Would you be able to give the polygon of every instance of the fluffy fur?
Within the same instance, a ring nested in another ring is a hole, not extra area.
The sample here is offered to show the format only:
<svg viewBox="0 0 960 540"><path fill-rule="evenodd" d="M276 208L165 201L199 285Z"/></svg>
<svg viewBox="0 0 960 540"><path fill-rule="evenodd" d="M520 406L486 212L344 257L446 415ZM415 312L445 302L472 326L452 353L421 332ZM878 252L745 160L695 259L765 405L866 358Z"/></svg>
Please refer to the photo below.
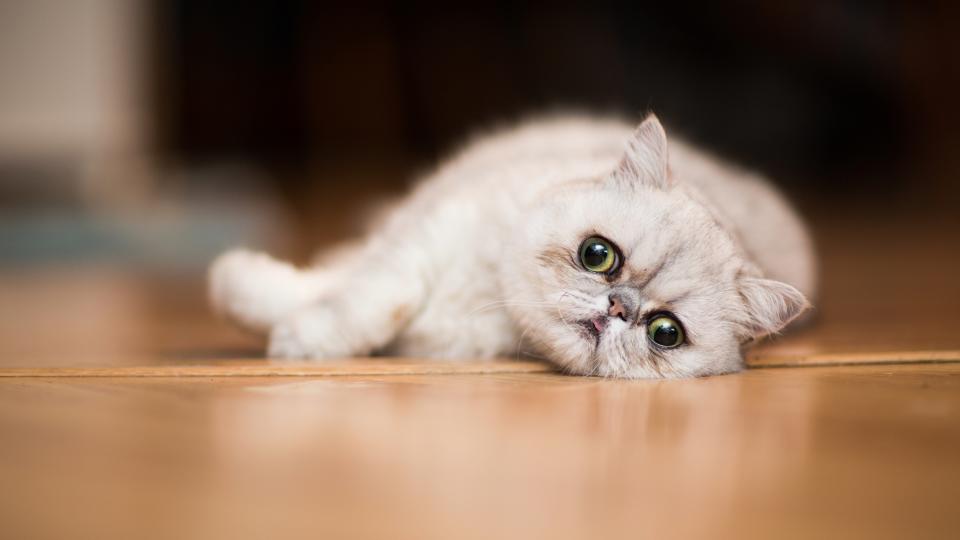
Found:
<svg viewBox="0 0 960 540"><path fill-rule="evenodd" d="M478 139L424 180L410 196L394 206L364 239L328 254L321 263L302 270L258 252L234 251L221 256L210 269L210 294L215 308L247 328L269 334L269 357L318 360L378 353L456 359L530 354L547 358L569 373L634 378L699 376L739 370L744 344L778 331L809 306L805 296L814 294L814 257L805 227L774 189L758 176L730 167L678 141L668 142L660 122L651 115L635 130L618 121L581 117L556 118L529 123ZM579 261L579 245L592 234L611 240L622 253L622 266L613 276L588 272ZM687 342L675 348L660 348L647 337L646 324L653 313L671 311L684 327ZM610 316L615 299L626 311ZM595 321L599 336L583 331Z"/></svg>

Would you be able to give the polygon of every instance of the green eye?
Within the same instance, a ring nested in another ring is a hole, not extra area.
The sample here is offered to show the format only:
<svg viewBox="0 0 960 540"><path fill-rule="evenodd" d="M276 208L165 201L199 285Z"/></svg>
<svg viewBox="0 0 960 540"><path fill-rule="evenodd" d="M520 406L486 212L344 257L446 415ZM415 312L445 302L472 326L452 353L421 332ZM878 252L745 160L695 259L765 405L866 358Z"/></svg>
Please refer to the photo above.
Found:
<svg viewBox="0 0 960 540"><path fill-rule="evenodd" d="M581 245L579 253L581 263L588 271L599 273L609 273L615 270L615 266L619 263L617 253L611 244L606 240L600 237L589 237Z"/></svg>
<svg viewBox="0 0 960 540"><path fill-rule="evenodd" d="M678 321L668 314L657 314L647 323L647 331L649 339L659 346L666 348L672 348L681 345L684 341L684 334L682 327Z"/></svg>

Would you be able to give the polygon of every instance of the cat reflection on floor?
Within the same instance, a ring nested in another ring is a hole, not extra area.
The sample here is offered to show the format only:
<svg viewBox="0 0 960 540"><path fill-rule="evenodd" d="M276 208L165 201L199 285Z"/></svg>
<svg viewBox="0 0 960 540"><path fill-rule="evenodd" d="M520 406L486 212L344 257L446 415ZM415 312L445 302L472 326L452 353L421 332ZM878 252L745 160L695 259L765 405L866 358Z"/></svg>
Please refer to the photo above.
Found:
<svg viewBox="0 0 960 540"><path fill-rule="evenodd" d="M634 129L618 120L580 116L551 117L477 138L422 181L417 188L378 219L365 237L322 255L314 266L300 268L262 254L237 249L216 259L210 270L210 296L215 309L240 325L269 336L268 354L271 358L316 360L380 354L463 359L515 356L518 351L549 360L567 373L630 378L672 378L718 374L741 369L745 345L782 328L804 311L815 290L815 264L811 241L802 222L765 178L726 164L667 135L653 114Z"/></svg>

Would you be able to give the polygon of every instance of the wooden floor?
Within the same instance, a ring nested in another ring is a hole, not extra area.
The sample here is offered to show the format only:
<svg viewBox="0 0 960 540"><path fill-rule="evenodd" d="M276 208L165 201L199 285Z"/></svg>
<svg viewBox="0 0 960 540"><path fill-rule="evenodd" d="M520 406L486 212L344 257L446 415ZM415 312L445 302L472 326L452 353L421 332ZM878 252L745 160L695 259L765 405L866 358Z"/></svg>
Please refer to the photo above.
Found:
<svg viewBox="0 0 960 540"><path fill-rule="evenodd" d="M377 375L283 379L272 377L136 378L15 378L0 383L0 478L0 522L6 538L543 538L955 538L960 528L960 374L957 364L763 369L737 375L690 381L609 381L533 373L469 375Z"/></svg>
<svg viewBox="0 0 960 540"><path fill-rule="evenodd" d="M684 381L619 381L561 376L536 361L432 362L415 359L350 360L317 365L277 365L260 358L261 343L214 320L203 307L202 283L196 275L173 278L102 268L6 271L0 279L0 538L282 538L960 538L960 258L955 237L944 233L920 235L895 223L865 231L825 224L820 232L825 278L815 323L758 347L750 354L751 369L736 375Z"/></svg>

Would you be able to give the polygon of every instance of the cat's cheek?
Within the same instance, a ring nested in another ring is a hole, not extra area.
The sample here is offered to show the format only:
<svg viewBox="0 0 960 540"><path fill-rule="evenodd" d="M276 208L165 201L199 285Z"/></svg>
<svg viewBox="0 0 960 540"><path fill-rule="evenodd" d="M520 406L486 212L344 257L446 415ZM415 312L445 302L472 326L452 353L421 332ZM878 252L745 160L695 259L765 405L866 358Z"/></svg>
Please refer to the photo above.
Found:
<svg viewBox="0 0 960 540"><path fill-rule="evenodd" d="M594 344L581 336L577 335L572 335L567 338L567 357L564 362L565 366L571 373L579 375L587 375L596 371L593 359L595 353Z"/></svg>

